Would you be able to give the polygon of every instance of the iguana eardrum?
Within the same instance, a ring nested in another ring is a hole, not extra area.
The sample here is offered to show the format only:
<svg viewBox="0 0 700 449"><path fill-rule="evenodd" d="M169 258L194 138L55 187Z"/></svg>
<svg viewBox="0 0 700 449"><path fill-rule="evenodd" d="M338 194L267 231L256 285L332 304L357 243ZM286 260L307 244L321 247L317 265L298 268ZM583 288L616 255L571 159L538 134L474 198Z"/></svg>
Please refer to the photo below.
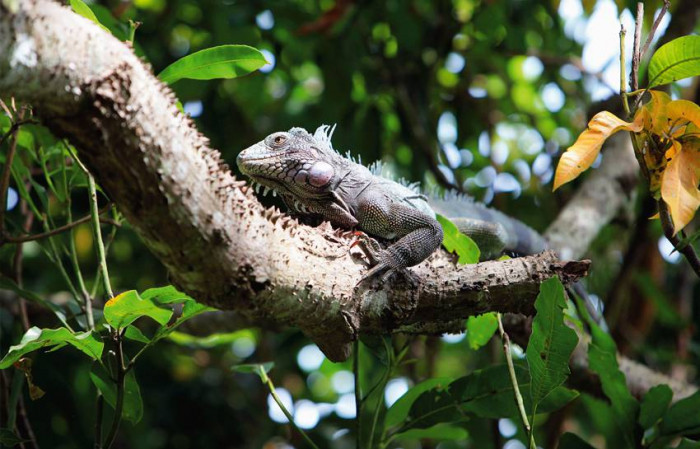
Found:
<svg viewBox="0 0 700 449"><path fill-rule="evenodd" d="M371 242L365 246L373 266L363 279L388 270L402 269L418 264L440 247L444 235L441 226L435 217L436 213L451 219L461 231L471 237L479 246L483 259L495 258L505 250L521 254L533 254L543 251L546 246L544 239L528 226L502 213L475 202L465 195L451 193L443 196L426 196L419 191L416 184L408 185L381 176L381 166L370 169L338 153L330 144L333 128L323 125L312 135L302 128L293 128L286 132L276 132L241 152L237 158L237 165L242 172L263 187L266 195L270 189L281 197L290 210L303 216L312 216L330 221L333 225L347 229L359 229L372 236L393 242L385 249Z"/></svg>

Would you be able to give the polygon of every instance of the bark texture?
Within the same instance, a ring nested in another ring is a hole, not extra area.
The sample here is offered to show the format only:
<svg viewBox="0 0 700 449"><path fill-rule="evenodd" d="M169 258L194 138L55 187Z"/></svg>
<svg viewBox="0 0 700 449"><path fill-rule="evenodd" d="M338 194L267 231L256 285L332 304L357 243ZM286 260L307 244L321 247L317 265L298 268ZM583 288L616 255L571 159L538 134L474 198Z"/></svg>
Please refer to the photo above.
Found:
<svg viewBox="0 0 700 449"><path fill-rule="evenodd" d="M173 94L126 45L63 6L47 0L28 0L20 2L4 1L0 9L0 94L31 103L52 132L69 139L78 149L81 157L153 253L166 265L175 284L201 302L224 309L232 309L250 319L297 325L334 361L348 357L350 344L361 333L400 331L436 333L455 329L456 320L489 310L530 313L541 281L557 274L568 283L586 274L588 262L559 262L553 253L507 261L457 267L448 254L441 252L385 285L357 283L367 265L350 246L350 242L326 225L316 228L302 225L275 209L264 209L244 182L235 179L218 153L177 108Z"/></svg>

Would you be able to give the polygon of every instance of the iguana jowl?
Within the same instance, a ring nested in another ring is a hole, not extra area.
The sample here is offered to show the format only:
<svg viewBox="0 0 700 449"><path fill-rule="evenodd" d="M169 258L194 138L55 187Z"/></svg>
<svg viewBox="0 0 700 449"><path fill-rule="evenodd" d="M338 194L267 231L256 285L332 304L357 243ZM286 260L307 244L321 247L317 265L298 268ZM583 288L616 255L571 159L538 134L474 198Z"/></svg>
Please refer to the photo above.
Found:
<svg viewBox="0 0 700 449"><path fill-rule="evenodd" d="M256 182L280 195L290 209L300 215L320 217L341 228L361 230L372 236L394 241L385 249L373 244L367 245L373 267L363 278L369 277L381 272L413 266L424 260L441 245L443 234L441 226L434 216L438 213L451 219L461 231L475 240L482 253L482 259L495 258L505 250L521 254L532 254L543 251L546 245L542 237L526 225L499 212L475 202L467 196L456 194L429 197L419 192L415 185L405 185L380 175L381 168L372 170L343 156L333 149L330 140L333 130L327 126L320 126L313 136L301 128L293 128L286 132L273 133L260 142L242 151L237 158L239 170Z"/></svg>

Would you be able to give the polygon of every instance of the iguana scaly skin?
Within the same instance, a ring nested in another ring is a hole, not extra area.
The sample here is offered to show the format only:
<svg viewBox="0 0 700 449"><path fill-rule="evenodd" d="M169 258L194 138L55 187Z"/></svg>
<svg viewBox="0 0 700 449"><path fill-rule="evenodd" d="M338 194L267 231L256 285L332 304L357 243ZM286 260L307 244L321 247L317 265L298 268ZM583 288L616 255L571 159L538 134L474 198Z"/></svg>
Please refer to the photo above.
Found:
<svg viewBox="0 0 700 449"><path fill-rule="evenodd" d="M293 128L286 132L273 133L260 142L242 151L237 158L238 168L252 180L280 195L289 209L298 214L327 220L337 227L348 229L359 229L372 236L393 242L385 249L368 239L365 247L373 267L363 278L370 277L381 272L405 268L418 264L440 247L444 235L441 226L435 217L436 213L450 218L462 232L474 239L481 251L483 259L495 258L505 250L521 254L533 254L543 251L546 246L542 237L533 230L522 223L459 194L448 194L444 196L426 196L419 191L416 185L406 185L380 175L381 167L371 170L334 150L330 141L333 130L327 126L320 126L313 136L301 128Z"/></svg>

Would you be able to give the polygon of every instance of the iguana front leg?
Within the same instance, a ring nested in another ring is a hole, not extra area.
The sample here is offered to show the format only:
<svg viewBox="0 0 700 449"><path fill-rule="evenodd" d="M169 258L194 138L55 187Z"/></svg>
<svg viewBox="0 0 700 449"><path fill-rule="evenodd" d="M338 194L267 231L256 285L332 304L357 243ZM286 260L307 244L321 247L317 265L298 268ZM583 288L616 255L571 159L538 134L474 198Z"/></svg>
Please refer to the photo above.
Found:
<svg viewBox="0 0 700 449"><path fill-rule="evenodd" d="M399 238L386 249L379 249L375 247L366 247L367 250L374 252L373 257L377 263L363 276L362 280L369 278L381 272L409 267L420 263L436 250L442 244L443 232L441 226L435 218L419 210L397 201L382 193L367 192L357 199L359 207L356 217L359 223L360 228L370 234L387 239Z"/></svg>

